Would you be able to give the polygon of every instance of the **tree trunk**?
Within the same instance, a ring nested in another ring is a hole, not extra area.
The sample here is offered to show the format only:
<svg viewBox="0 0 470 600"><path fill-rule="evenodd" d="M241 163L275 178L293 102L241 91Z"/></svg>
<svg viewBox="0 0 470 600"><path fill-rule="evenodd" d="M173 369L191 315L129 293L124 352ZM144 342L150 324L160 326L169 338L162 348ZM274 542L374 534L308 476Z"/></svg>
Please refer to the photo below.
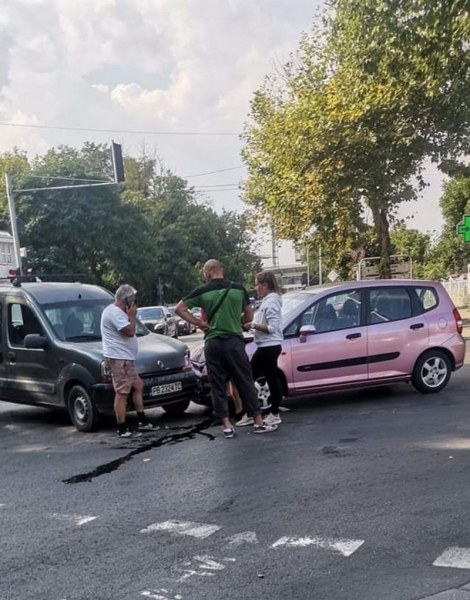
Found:
<svg viewBox="0 0 470 600"><path fill-rule="evenodd" d="M391 278L391 267L390 262L391 246L387 210L386 206L376 207L371 206L372 213L377 236L380 247L380 254L379 271L380 277L386 279Z"/></svg>

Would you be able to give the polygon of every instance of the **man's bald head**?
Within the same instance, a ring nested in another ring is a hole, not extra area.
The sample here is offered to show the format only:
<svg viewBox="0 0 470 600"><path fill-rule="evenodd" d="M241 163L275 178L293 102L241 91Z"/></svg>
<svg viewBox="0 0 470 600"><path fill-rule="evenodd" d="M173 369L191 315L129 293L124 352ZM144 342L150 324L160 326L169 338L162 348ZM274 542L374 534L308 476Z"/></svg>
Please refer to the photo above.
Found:
<svg viewBox="0 0 470 600"><path fill-rule="evenodd" d="M218 260L214 259L210 259L204 264L203 269L203 274L206 281L210 281L212 279L217 279L224 278L224 272L222 264Z"/></svg>

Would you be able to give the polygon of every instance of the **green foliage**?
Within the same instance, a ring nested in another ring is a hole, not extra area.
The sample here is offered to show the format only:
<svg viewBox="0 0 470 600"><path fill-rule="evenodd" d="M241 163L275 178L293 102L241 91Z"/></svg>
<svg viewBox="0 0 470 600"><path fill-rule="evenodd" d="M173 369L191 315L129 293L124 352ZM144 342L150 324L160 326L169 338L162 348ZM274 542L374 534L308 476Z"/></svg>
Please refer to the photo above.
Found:
<svg viewBox="0 0 470 600"><path fill-rule="evenodd" d="M431 237L428 233L423 233L415 229L408 229L401 223L392 228L390 234L393 254L400 255L411 258L412 262L413 276L421 279L424 275L426 265L431 246Z"/></svg>
<svg viewBox="0 0 470 600"><path fill-rule="evenodd" d="M414 175L423 187L421 168L426 156L448 165L469 148L470 105L469 98L470 62L470 20L467 0L343 0L332 0L330 12L325 15L323 25L301 39L298 52L278 76L271 76L255 95L251 107L251 120L245 129L243 154L250 173L246 185L246 201L263 213L273 223L279 237L297 240L314 225L340 266L344 253L362 244L368 229L364 222L364 209L368 207L373 219L377 244L382 261L382 275L389 275L389 256L392 251L389 229L399 203L416 198L416 191L410 182Z"/></svg>
<svg viewBox="0 0 470 600"><path fill-rule="evenodd" d="M28 248L27 266L32 266L36 273L75 274L85 275L88 280L115 290L119 283L127 282L138 288L140 305L158 302L157 279L164 284L164 302L178 300L200 282L200 265L210 258L219 258L226 267L227 276L252 282L254 274L262 266L252 250L252 240L246 229L245 217L228 212L218 215L207 206L198 204L193 190L187 187L186 182L170 172L158 171L158 161L145 154L139 159L125 158L127 178L125 186L70 187L64 190L49 189L58 186L83 185L86 181L99 183L113 178L108 146L87 143L80 149L65 147L50 150L43 156L37 156L30 165L25 155L16 151L0 156L0 169L13 175L17 214L25 222L26 231L20 243ZM4 180L0 184L0 217L4 216L6 228L8 217ZM19 193L19 189L42 188L37 191Z"/></svg>
<svg viewBox="0 0 470 600"><path fill-rule="evenodd" d="M470 262L470 244L465 242L462 235L457 234L457 226L463 219L465 215L470 215L470 177L464 173L452 178L444 184L444 190L440 203L444 219L444 227L437 243L429 256L428 272L436 273L438 278L447 278L449 274L462 273L467 273L467 266Z"/></svg>

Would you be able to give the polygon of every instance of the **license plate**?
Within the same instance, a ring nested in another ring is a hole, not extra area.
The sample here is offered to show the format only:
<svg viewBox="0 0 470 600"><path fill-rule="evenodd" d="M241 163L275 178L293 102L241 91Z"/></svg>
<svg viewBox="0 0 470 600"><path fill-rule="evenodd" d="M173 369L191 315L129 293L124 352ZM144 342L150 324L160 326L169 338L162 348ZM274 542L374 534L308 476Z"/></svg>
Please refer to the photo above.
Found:
<svg viewBox="0 0 470 600"><path fill-rule="evenodd" d="M150 387L150 396L155 396L173 393L177 392L182 390L182 382L173 382L175 383L164 384Z"/></svg>

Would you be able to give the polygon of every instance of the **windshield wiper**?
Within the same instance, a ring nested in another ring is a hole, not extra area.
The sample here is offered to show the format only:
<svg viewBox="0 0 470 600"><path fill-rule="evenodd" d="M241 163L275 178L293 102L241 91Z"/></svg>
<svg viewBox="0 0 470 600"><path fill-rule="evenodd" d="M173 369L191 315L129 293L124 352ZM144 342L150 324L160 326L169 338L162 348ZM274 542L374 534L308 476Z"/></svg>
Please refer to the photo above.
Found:
<svg viewBox="0 0 470 600"><path fill-rule="evenodd" d="M78 335L73 336L69 336L64 339L69 340L84 339L97 340L102 340L101 335L92 334L87 333L83 333Z"/></svg>

